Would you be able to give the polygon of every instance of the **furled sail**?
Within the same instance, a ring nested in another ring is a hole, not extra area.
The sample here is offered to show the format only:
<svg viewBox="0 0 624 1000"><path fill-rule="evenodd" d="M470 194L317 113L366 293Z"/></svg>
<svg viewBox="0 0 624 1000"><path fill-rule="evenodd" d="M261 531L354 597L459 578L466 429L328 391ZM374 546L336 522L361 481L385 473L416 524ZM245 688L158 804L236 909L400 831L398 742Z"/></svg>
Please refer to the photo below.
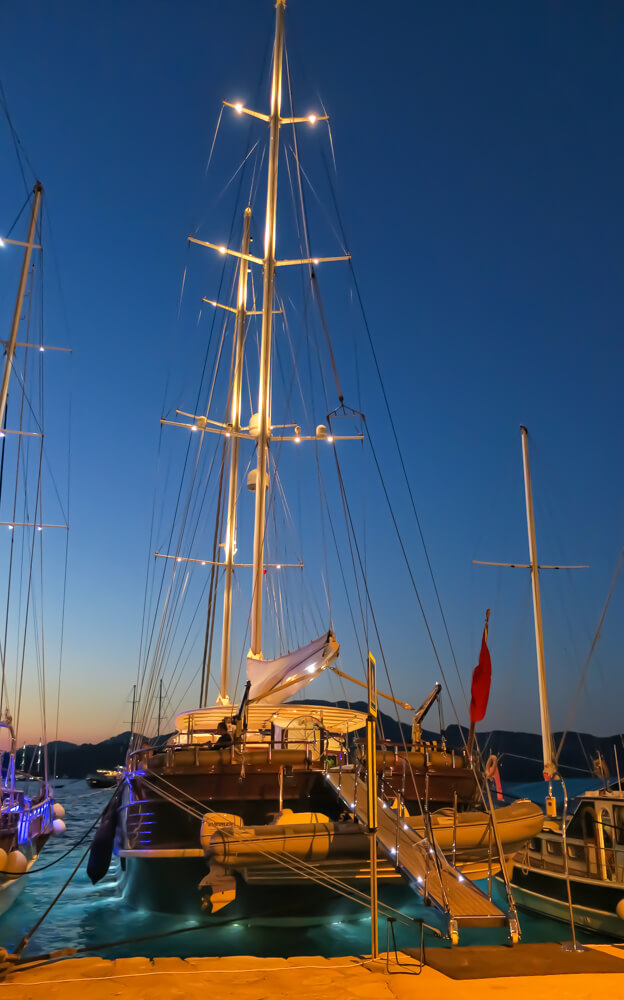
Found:
<svg viewBox="0 0 624 1000"><path fill-rule="evenodd" d="M299 691L304 687L335 660L339 653L339 645L333 633L329 631L305 646L274 660L262 660L248 655L247 662L247 677L251 684L249 696L251 702L270 697L273 703L278 704Z"/></svg>

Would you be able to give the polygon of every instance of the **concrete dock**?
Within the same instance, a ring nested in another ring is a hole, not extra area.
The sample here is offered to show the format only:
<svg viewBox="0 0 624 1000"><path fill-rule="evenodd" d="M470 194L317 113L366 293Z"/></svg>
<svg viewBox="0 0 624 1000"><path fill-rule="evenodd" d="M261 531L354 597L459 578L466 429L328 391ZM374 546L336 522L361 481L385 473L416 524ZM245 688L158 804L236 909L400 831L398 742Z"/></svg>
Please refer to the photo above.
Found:
<svg viewBox="0 0 624 1000"><path fill-rule="evenodd" d="M72 1000L148 997L152 1000L171 1000L180 998L224 1000L336 1000L411 1000L415 997L433 995L458 1000L486 1000L504 995L509 999L552 1000L553 996L578 1000L594 1000L599 996L622 996L624 951L616 947L593 947L580 955L571 955L561 959L572 972L559 973L559 946L545 946L554 949L551 975L542 966L551 966L547 952L522 955L522 948L535 949L530 944L503 950L509 958L517 956L504 973L513 972L518 963L525 964L530 975L489 975L500 971L501 949L475 949L472 962L469 947L449 952L444 973L428 964L421 969L415 953L401 953L373 961L358 957L325 959L314 957L279 959L246 957L226 958L129 958L109 961L98 957L76 958L45 964L23 966L5 976L1 988L4 996L16 1000L45 997ZM479 978L465 978L468 969L477 972Z"/></svg>

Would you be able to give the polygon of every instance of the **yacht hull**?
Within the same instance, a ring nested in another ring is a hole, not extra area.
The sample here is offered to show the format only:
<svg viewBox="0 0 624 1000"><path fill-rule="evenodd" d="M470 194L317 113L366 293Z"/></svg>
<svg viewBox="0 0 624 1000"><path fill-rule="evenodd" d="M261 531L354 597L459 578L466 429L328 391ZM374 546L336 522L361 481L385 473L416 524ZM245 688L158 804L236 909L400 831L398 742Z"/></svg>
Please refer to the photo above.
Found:
<svg viewBox="0 0 624 1000"><path fill-rule="evenodd" d="M244 921L264 925L287 926L312 926L344 919L366 918L368 911L367 907L309 879L294 876L289 879L287 871L264 872L261 877L251 876L247 882L241 874L235 875L236 887L235 899L213 914L203 908L199 884L208 874L208 865L200 850L201 856L154 857L130 855L120 851L125 863L124 902L133 908L166 913L175 913L221 923ZM419 899L402 877L393 870L382 871L379 883L379 902L402 910ZM368 896L368 874L359 871L357 875L342 876L349 886Z"/></svg>

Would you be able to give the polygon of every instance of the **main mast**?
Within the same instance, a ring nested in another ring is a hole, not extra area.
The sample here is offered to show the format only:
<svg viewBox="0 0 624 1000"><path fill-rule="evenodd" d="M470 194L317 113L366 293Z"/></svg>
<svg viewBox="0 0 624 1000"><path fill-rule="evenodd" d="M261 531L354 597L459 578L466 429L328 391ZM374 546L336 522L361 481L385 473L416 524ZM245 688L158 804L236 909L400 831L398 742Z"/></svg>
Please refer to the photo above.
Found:
<svg viewBox="0 0 624 1000"><path fill-rule="evenodd" d="M225 568L223 614L221 669L220 686L218 701L223 704L229 703L228 686L231 628L232 589L235 551L236 547L236 509L238 485L238 472L241 423L241 404L245 335L246 309L246 296L248 272L248 261L245 256L249 254L251 209L247 207L244 214L244 225L238 283L234 352L234 366L231 396L231 432L229 463L228 506L224 558Z"/></svg>
<svg viewBox="0 0 624 1000"><path fill-rule="evenodd" d="M541 726L542 733L544 774L549 781L555 773L556 767L553 758L553 744L549 713L546 681L539 576L530 471L528 447L528 432L526 427L521 426L522 445L525 491L530 562L534 615L537 659Z"/></svg>
<svg viewBox="0 0 624 1000"><path fill-rule="evenodd" d="M262 658L262 616L266 496L268 485L268 455L271 424L271 362L276 232L277 187L281 98L285 0L276 0L276 15L271 94L270 130L263 272L263 305L258 404L257 469L255 483L255 510L253 564L253 587L251 621L251 642L250 655L258 659Z"/></svg>

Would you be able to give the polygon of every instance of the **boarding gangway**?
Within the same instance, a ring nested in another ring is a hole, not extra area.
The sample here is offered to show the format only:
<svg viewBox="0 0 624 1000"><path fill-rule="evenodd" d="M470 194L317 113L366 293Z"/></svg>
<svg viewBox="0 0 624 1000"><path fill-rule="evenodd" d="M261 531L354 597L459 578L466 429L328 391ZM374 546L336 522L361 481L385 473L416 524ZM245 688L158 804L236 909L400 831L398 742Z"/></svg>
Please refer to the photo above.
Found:
<svg viewBox="0 0 624 1000"><path fill-rule="evenodd" d="M408 880L414 889L446 916L451 942L458 943L459 927L508 927L511 943L516 943L519 937L517 916L512 912L506 913L473 883L452 866L437 847L402 821L396 810L378 797L378 825L376 836L378 844L397 868ZM367 826L367 784L356 772L339 769L326 771L326 779L349 811L363 824Z"/></svg>

